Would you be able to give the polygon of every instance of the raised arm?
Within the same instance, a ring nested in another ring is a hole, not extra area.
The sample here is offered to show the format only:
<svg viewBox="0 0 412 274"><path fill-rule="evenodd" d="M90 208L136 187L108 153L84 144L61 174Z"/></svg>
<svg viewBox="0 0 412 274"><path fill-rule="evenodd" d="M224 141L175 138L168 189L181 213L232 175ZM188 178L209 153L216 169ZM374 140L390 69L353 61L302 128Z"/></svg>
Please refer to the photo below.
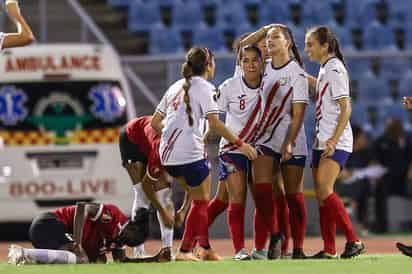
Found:
<svg viewBox="0 0 412 274"><path fill-rule="evenodd" d="M6 4L6 8L8 16L13 20L17 27L17 33L5 33L4 36L2 48L18 47L28 45L34 41L34 36L30 27L27 23L25 19L21 14L19 6L17 0L7 0L5 4Z"/></svg>

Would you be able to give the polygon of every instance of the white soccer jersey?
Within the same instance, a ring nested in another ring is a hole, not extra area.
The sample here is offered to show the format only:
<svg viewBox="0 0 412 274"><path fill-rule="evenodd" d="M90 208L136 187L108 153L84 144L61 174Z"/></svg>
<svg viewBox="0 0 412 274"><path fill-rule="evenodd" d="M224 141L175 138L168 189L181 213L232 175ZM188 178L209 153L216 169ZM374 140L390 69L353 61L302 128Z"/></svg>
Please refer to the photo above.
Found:
<svg viewBox="0 0 412 274"><path fill-rule="evenodd" d="M313 148L322 150L325 149L325 142L334 135L340 113L340 108L337 100L341 98L348 98L350 97L348 73L342 62L338 58L334 57L321 66L317 80L316 90L317 94L316 99L316 108L315 112L316 120L315 127L316 136ZM336 149L352 152L353 140L352 132L350 122L348 122L343 133L340 137L337 144Z"/></svg>
<svg viewBox="0 0 412 274"><path fill-rule="evenodd" d="M3 45L4 37L5 36L3 32L0 32L0 50L3 49Z"/></svg>
<svg viewBox="0 0 412 274"><path fill-rule="evenodd" d="M259 119L261 99L260 96L259 87L255 88L249 87L245 82L242 76L240 75L228 79L220 85L216 98L220 111L226 113L226 119L225 124L230 130L245 142L249 142L253 141L254 135L256 132L257 123ZM229 143L226 139L221 138L220 145L220 153L230 152L231 153L240 153L233 144Z"/></svg>
<svg viewBox="0 0 412 274"><path fill-rule="evenodd" d="M278 68L273 67L272 63L267 63L261 89L263 99L261 119L259 123L259 129L255 141L257 145L263 145L279 153L287 133L291 121L292 103L302 103L309 104L308 81L303 70L296 61L290 60L288 63ZM307 155L306 137L303 126L300 130L293 149L293 155Z"/></svg>
<svg viewBox="0 0 412 274"><path fill-rule="evenodd" d="M164 126L162 132L159 151L162 165L178 165L191 163L205 158L205 146L203 140L205 119L207 114L212 113L219 113L218 107L213 98L215 87L203 78L197 77L192 77L191 86L188 92L192 109L193 126L189 127L188 118L186 111L186 105L183 99L184 92L182 87L186 79L179 80L169 87L158 106L156 111L164 116Z"/></svg>

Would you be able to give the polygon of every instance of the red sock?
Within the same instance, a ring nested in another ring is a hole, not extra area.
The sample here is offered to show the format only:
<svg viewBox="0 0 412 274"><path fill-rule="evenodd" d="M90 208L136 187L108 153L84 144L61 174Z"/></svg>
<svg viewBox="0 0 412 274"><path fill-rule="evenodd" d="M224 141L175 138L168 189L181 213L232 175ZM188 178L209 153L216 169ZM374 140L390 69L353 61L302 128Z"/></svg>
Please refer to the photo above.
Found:
<svg viewBox="0 0 412 274"><path fill-rule="evenodd" d="M287 197L283 194L275 198L275 203L277 214L276 214L278 225L279 223L279 228L284 237L283 241L282 242L282 254L287 254L291 232L290 224L289 219L289 210L286 198Z"/></svg>
<svg viewBox="0 0 412 274"><path fill-rule="evenodd" d="M197 240L200 246L205 247L209 247L208 234L208 217L207 210L208 200L193 200L186 222L182 242L181 249L188 251L190 251L193 249L194 243Z"/></svg>
<svg viewBox="0 0 412 274"><path fill-rule="evenodd" d="M257 251L264 249L266 244L269 232L264 222L264 220L261 214L260 215L256 209L255 208L254 215L254 235L255 247Z"/></svg>
<svg viewBox="0 0 412 274"><path fill-rule="evenodd" d="M334 212L333 200L329 196L323 201L323 205L319 207L320 219L321 232L324 243L324 251L331 254L335 254L336 252L335 240L336 234L336 222Z"/></svg>
<svg viewBox="0 0 412 274"><path fill-rule="evenodd" d="M244 221L245 207L243 204L239 203L229 203L229 205L227 213L228 217L227 219L233 244L234 245L235 253L239 252L240 250L244 248Z"/></svg>
<svg viewBox="0 0 412 274"><path fill-rule="evenodd" d="M270 233L275 234L279 233L279 227L275 217L275 211L272 187L272 183L259 183L254 185L254 189L255 201L257 213L261 215L266 226Z"/></svg>
<svg viewBox="0 0 412 274"><path fill-rule="evenodd" d="M208 226L212 225L217 216L218 216L227 208L228 204L219 199L215 198L209 202L207 210L208 212Z"/></svg>
<svg viewBox="0 0 412 274"><path fill-rule="evenodd" d="M297 193L287 195L287 198L289 210L290 222L291 232L293 240L293 249L302 249L305 237L306 232L307 218L306 208L304 200L304 195L301 191Z"/></svg>
<svg viewBox="0 0 412 274"><path fill-rule="evenodd" d="M353 228L352 223L349 216L348 215L344 206L344 205L336 193L332 193L328 198L332 199L334 204L334 209L336 221L336 223L343 231L345 235L348 242L353 242L358 241L358 239Z"/></svg>

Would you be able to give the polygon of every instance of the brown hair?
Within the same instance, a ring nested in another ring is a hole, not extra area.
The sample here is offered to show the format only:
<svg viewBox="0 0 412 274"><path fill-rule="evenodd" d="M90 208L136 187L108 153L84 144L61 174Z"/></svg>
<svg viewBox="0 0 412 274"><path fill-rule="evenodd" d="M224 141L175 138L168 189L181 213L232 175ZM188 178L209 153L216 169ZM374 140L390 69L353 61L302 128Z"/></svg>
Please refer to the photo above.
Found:
<svg viewBox="0 0 412 274"><path fill-rule="evenodd" d="M185 80L183 85L184 95L183 99L186 105L186 112L188 116L189 126L193 126L193 119L191 115L192 109L190 103L190 99L188 91L189 91L191 85L190 81L193 76L199 76L204 74L206 70L208 65L211 63L213 56L212 52L207 48L191 48L186 55L186 60L181 69L181 73Z"/></svg>
<svg viewBox="0 0 412 274"><path fill-rule="evenodd" d="M291 55L295 58L299 65L303 68L304 66L304 64L297 47L292 31L286 25L280 24L276 24L275 23L274 28L279 28L282 32L285 38L291 42L291 45L289 50L291 51Z"/></svg>
<svg viewBox="0 0 412 274"><path fill-rule="evenodd" d="M261 51L257 46L253 45L248 45L244 47L242 47L239 51L239 59L240 61L243 57L245 52L248 51L254 51L261 60L263 60L263 55Z"/></svg>
<svg viewBox="0 0 412 274"><path fill-rule="evenodd" d="M328 43L328 53L333 53L344 65L346 68L346 63L345 63L343 55L340 48L338 40L335 34L326 26L317 26L308 30L307 33L310 35L314 35L315 39L319 41L320 45L325 45L323 44Z"/></svg>

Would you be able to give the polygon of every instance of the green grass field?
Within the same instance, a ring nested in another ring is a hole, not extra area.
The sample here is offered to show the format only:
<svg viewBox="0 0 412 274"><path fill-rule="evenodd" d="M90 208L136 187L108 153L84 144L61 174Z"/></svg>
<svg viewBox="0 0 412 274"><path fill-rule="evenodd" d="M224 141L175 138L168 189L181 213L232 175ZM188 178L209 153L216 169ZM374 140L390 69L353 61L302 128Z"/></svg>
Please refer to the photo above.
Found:
<svg viewBox="0 0 412 274"><path fill-rule="evenodd" d="M37 265L15 266L4 263L0 263L0 274L7 274L16 273L21 274L59 274L82 273L111 274L121 274L125 273L142 274L161 274L165 273L170 274L219 274L223 273L250 274L278 273L283 274L352 274L380 274L411 273L412 265L412 259L402 255L366 255L352 260L307 260L295 261L289 260L236 262L229 259L219 262L188 263L184 262L175 263L177 262L158 264L116 264L112 263L105 265Z"/></svg>

